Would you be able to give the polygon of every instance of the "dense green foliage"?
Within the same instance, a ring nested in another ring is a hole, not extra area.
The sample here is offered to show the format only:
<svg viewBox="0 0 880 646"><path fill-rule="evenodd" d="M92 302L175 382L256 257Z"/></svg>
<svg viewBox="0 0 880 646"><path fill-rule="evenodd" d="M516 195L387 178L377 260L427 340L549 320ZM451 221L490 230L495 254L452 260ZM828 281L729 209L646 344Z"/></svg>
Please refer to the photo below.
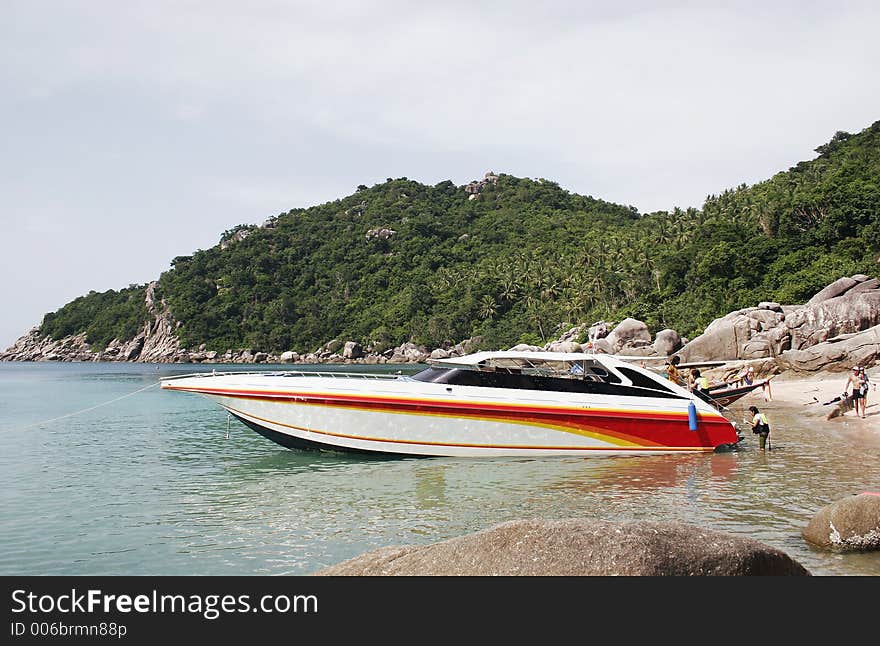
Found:
<svg viewBox="0 0 880 646"><path fill-rule="evenodd" d="M692 337L719 315L766 300L798 304L839 276L873 272L880 245L880 125L879 121L859 134L837 133L829 143L817 148L818 156L752 187L742 186L707 198L703 208L639 214L636 210L568 192L553 182L500 175L496 184L487 183L476 200L447 180L431 187L401 177L359 190L342 200L280 214L261 227L243 225L223 233L221 245L173 260L173 268L160 277L159 292L181 323L182 342L190 348L205 343L209 349L248 348L267 351L310 351L332 338L353 339L378 350L410 340L433 347L481 334L484 347L502 347L521 341L538 343L577 323L636 317L656 331L668 326ZM53 336L85 330L96 340L136 328L130 290L85 296L46 318L42 328ZM391 237L370 234L382 228L393 230Z"/></svg>
<svg viewBox="0 0 880 646"><path fill-rule="evenodd" d="M50 335L55 339L84 332L93 349L102 349L114 338L125 340L133 338L140 330L148 314L145 302L145 288L141 286L131 286L119 291L111 290L101 293L93 291L87 295L75 299L56 312L45 315L41 328L41 333Z"/></svg>

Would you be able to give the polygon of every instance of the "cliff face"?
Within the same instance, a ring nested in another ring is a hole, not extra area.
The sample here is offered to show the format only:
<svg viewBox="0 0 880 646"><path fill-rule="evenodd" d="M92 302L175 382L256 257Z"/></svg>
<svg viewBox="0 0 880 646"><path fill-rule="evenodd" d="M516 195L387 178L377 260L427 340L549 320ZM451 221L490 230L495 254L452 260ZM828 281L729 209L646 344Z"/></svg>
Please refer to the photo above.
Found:
<svg viewBox="0 0 880 646"><path fill-rule="evenodd" d="M183 361L186 351L181 348L176 332L178 324L171 315L164 301L155 302L156 281L148 285L146 292L146 305L151 317L134 339L127 341L113 340L101 351L93 350L87 341L85 333L54 340L49 335L41 336L38 327L33 328L29 333L21 337L9 348L0 354L0 361L118 361L173 362Z"/></svg>

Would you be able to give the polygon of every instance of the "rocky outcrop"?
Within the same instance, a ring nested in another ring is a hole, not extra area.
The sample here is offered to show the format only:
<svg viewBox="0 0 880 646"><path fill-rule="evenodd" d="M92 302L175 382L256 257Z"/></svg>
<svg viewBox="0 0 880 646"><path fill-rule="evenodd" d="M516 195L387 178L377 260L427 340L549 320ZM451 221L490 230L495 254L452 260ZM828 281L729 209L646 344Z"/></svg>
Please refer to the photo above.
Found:
<svg viewBox="0 0 880 646"><path fill-rule="evenodd" d="M387 227L381 227L379 228L371 229L367 231L365 236L367 240L377 239L380 240L387 240L397 233L396 231Z"/></svg>
<svg viewBox="0 0 880 646"><path fill-rule="evenodd" d="M553 352L568 353L575 353L583 351L582 345L574 341L554 341L546 345L546 350Z"/></svg>
<svg viewBox="0 0 880 646"><path fill-rule="evenodd" d="M780 369L803 373L813 373L821 371L835 372L848 371L853 365L870 366L880 361L880 324L861 332L841 335L802 350L785 350L777 359Z"/></svg>
<svg viewBox="0 0 880 646"><path fill-rule="evenodd" d="M127 340L112 339L103 350L93 349L87 341L85 333L56 340L48 336L40 337L38 328L33 329L0 355L0 361L130 361L153 362L188 362L192 360L186 349L181 348L177 332L179 325L174 319L164 301L157 301L155 296L156 282L151 282L145 290L145 303L149 316L143 327L133 339Z"/></svg>
<svg viewBox="0 0 880 646"><path fill-rule="evenodd" d="M835 281L824 288L807 301L806 305L809 306L817 305L827 300L841 295L857 285L858 283L868 279L868 276L859 275L861 281L857 280L857 277L843 277Z"/></svg>
<svg viewBox="0 0 880 646"><path fill-rule="evenodd" d="M475 180L471 182L464 187L465 192L469 195L469 199L477 199L487 185L497 185L499 177L492 171L487 171L482 180Z"/></svg>
<svg viewBox="0 0 880 646"><path fill-rule="evenodd" d="M0 353L0 361L95 361L97 355L92 350L86 339L85 333L56 340L47 335L41 335L37 326L18 339L11 347Z"/></svg>
<svg viewBox="0 0 880 646"><path fill-rule="evenodd" d="M880 493L866 492L836 501L820 509L803 530L802 535L805 540L818 547L837 552L866 551L880 550Z"/></svg>
<svg viewBox="0 0 880 646"><path fill-rule="evenodd" d="M713 321L702 334L693 339L681 350L680 355L685 362L725 359L752 359L771 355L773 351L768 346L773 335L771 331L784 321L785 317L781 310L764 309L755 307L735 311ZM788 338L775 341L781 346L788 346Z"/></svg>
<svg viewBox="0 0 880 646"><path fill-rule="evenodd" d="M322 576L666 576L811 575L809 571L785 553L752 539L684 524L668 522L634 522L626 523L574 519L570 520L528 520L512 521L472 534L429 545L382 548L315 572Z"/></svg>
<svg viewBox="0 0 880 646"><path fill-rule="evenodd" d="M782 369L807 370L845 368L854 363L865 363L876 360L879 350L873 333L861 334L880 324L880 282L860 274L839 279L821 290L802 306L781 306L777 303L763 302L757 306L736 311L713 321L702 334L683 347L679 354L684 362L719 360L778 358ZM825 342L832 345L816 348Z"/></svg>
<svg viewBox="0 0 880 646"><path fill-rule="evenodd" d="M348 360L360 358L364 356L363 349L359 343L352 341L348 341L344 344L342 357Z"/></svg>

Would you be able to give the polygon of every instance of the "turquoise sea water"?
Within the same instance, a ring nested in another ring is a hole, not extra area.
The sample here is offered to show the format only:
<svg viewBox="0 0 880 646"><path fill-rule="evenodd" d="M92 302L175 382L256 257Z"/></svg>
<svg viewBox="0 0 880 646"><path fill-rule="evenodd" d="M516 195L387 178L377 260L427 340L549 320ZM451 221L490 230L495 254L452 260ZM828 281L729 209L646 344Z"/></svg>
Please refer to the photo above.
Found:
<svg viewBox="0 0 880 646"><path fill-rule="evenodd" d="M708 455L523 459L388 459L290 451L274 444L232 420L220 408L198 395L161 391L156 384L162 376L214 369L254 369L242 366L67 363L0 363L0 575L259 575L306 574L381 546L432 543L520 518L598 518L606 520L681 521L760 540L789 554L816 575L880 575L880 553L835 554L814 549L804 542L799 533L819 508L849 494L880 490L880 437L854 423L822 424L822 413L797 402L763 402L756 393L736 404L735 419L743 419L746 406L757 401L774 422L773 451L761 454L751 436L741 451ZM260 366L264 369L287 369L291 366Z"/></svg>

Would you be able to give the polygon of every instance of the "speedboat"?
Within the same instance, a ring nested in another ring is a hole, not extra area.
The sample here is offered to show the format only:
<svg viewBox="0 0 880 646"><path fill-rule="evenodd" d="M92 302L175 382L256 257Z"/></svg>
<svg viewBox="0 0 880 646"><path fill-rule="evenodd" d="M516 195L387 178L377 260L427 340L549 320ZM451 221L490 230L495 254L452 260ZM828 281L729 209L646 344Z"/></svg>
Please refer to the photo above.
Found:
<svg viewBox="0 0 880 646"><path fill-rule="evenodd" d="M741 439L735 423L724 417L714 405L651 371L610 355L579 353L494 351L447 359L429 360L425 368L413 375L359 374L340 372L217 372L167 378L160 383L163 389L207 396L254 431L285 447L417 456L576 456L708 452L734 447Z"/></svg>

